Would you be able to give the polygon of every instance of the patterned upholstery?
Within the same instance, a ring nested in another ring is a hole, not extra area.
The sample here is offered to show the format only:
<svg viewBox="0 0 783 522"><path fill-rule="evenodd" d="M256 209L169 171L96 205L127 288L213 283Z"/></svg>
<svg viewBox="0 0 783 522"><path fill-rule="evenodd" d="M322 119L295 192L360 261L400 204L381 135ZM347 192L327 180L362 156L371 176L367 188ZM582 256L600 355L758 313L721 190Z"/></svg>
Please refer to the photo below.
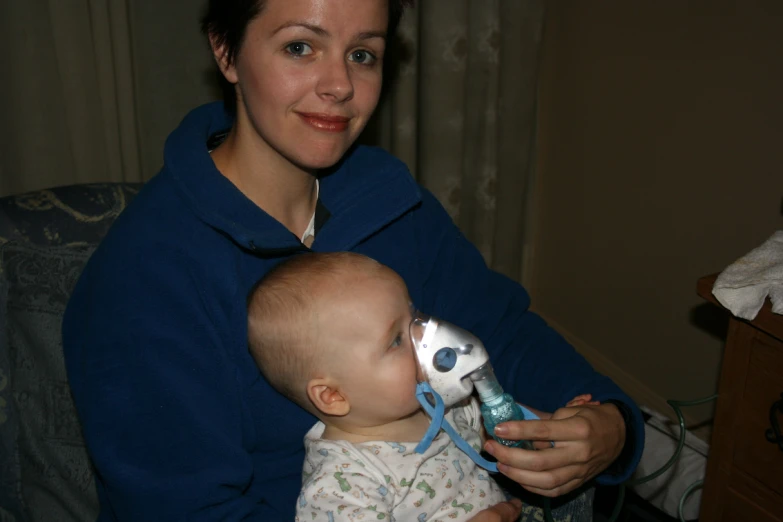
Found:
<svg viewBox="0 0 783 522"><path fill-rule="evenodd" d="M20 195L0 198L0 522L57 521L93 521L97 518L98 506L93 475L67 382L62 354L61 329L62 315L71 292L86 262L115 219L141 187L137 184L100 184L96 185L74 185Z"/></svg>

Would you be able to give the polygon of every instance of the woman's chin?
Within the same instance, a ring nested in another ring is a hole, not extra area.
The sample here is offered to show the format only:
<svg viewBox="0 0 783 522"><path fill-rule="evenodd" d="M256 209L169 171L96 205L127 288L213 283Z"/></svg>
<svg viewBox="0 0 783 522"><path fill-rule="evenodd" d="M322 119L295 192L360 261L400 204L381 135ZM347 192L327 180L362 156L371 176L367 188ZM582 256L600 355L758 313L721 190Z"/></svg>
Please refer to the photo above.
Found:
<svg viewBox="0 0 783 522"><path fill-rule="evenodd" d="M331 168L340 161L345 152L346 151L341 150L336 152L326 153L300 155L296 158L292 158L294 164L295 164L304 170L315 171Z"/></svg>

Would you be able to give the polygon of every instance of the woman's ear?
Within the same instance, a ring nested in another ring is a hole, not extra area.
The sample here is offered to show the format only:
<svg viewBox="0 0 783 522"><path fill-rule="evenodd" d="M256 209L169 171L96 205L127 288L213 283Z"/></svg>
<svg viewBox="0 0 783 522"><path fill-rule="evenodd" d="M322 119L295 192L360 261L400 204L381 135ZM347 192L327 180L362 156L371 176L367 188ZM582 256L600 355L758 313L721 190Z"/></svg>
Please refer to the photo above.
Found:
<svg viewBox="0 0 783 522"><path fill-rule="evenodd" d="M209 39L214 58L221 72L228 82L235 84L238 82L238 78L236 70L235 61L229 61L227 50L225 43L220 43L214 35L210 35Z"/></svg>
<svg viewBox="0 0 783 522"><path fill-rule="evenodd" d="M307 384L307 394L309 399L316 409L326 415L333 416L346 416L350 411L350 404L347 398L339 389L336 382L331 379L325 378L311 379Z"/></svg>

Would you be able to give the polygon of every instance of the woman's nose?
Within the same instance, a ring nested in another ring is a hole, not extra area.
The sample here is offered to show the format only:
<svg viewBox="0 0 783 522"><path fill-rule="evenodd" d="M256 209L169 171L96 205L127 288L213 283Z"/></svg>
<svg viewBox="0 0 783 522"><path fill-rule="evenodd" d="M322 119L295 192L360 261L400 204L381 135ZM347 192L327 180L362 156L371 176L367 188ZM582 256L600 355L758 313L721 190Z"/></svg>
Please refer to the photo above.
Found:
<svg viewBox="0 0 783 522"><path fill-rule="evenodd" d="M350 64L343 58L341 57L325 61L323 65L317 86L317 93L320 97L329 99L334 102L339 103L350 100L354 94L354 88L351 76Z"/></svg>

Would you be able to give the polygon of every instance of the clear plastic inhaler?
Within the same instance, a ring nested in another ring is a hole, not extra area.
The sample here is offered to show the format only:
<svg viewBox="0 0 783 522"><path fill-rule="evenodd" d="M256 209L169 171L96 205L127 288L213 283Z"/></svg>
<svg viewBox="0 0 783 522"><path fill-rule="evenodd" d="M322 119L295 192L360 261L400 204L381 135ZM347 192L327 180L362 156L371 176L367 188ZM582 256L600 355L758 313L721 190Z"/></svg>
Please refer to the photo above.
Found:
<svg viewBox="0 0 783 522"><path fill-rule="evenodd" d="M516 441L503 439L494 435L495 426L503 422L515 420L529 420L536 417L530 411L527 416L521 406L515 402L511 395L503 391L495 376L491 365L487 363L469 375L479 395L481 413L486 431L496 440L506 446L520 447L526 449L534 449L532 443L526 440Z"/></svg>
<svg viewBox="0 0 783 522"><path fill-rule="evenodd" d="M410 333L420 370L419 382L429 384L428 388L439 395L445 407L451 406L470 395L475 387L478 393L483 420L487 433L500 443L508 446L535 449L530 441L515 441L503 439L494 435L495 426L506 421L539 419L534 413L516 403L511 395L504 392L495 376L485 347L477 337L467 331L452 324L416 311L410 326Z"/></svg>

